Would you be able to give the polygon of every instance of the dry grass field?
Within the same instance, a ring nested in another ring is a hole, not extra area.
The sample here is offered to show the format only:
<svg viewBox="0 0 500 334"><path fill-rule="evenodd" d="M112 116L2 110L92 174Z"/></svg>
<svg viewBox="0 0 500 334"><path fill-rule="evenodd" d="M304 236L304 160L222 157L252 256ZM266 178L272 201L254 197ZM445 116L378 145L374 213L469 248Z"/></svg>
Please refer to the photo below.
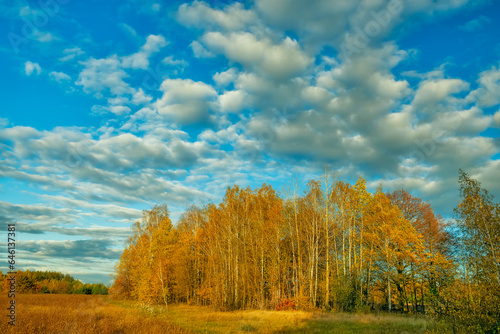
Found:
<svg viewBox="0 0 500 334"><path fill-rule="evenodd" d="M178 305L180 306L169 307L166 313L162 307L151 308L152 314L161 314L166 319L184 328L189 329L196 333L302 333L371 333L375 334L384 333L424 333L434 325L426 318L380 314L382 315L365 314L329 313L317 312L291 311L251 310L224 312L215 311L207 307Z"/></svg>
<svg viewBox="0 0 500 334"><path fill-rule="evenodd" d="M106 297L89 295L60 295L29 294L16 296L16 326L7 325L7 310L8 300L6 295L2 295L0 302L5 316L1 316L0 333L42 334L47 333L73 333L77 334L98 333L106 334L111 333L192 333L163 319L147 316L145 312L137 308L124 308L108 302Z"/></svg>
<svg viewBox="0 0 500 334"><path fill-rule="evenodd" d="M0 298L0 304L5 311L0 324L0 333L21 333L25 334L58 333L170 333L323 333L396 333L400 334L413 333L424 333L433 327L433 323L423 318L389 315L330 313L294 311L266 311L252 310L228 312L215 311L207 307L187 306L183 305L169 306L167 310L163 307L145 307L135 302L113 301L106 296L74 295L17 295L16 327L9 326L6 320L8 300L3 294Z"/></svg>

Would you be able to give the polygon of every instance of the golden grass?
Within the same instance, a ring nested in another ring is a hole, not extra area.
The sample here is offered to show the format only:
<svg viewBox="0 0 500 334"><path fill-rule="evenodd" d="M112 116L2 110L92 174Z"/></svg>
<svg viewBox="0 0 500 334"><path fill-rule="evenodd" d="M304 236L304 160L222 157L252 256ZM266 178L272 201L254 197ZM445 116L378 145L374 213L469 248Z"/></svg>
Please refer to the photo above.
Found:
<svg viewBox="0 0 500 334"><path fill-rule="evenodd" d="M428 319L421 317L384 314L356 314L325 312L288 311L254 310L246 310L227 312L214 311L211 307L205 307L181 305L168 306L168 310L162 307L149 307L149 312L196 333L246 333L250 332L257 333L353 333L357 334L364 333L405 333L423 333L434 327L434 323ZM139 307L132 302L119 302L123 307Z"/></svg>
<svg viewBox="0 0 500 334"><path fill-rule="evenodd" d="M371 333L375 334L384 333L397 333L401 334L414 333L425 333L430 329L434 328L434 322L424 317L387 314L383 313L379 314L359 314L337 313L315 313L306 326L302 329L304 333ZM302 331L293 331L287 333L299 333Z"/></svg>
<svg viewBox="0 0 500 334"><path fill-rule="evenodd" d="M0 295L0 308L5 310L1 318L0 333L21 333L25 334L40 333L166 333L326 333L424 333L428 329L433 327L433 323L424 318L390 315L331 313L296 311L248 310L226 312L215 311L208 307L176 305L167 308L159 306L146 306L130 301L114 301L105 296L67 295L18 295L16 313L17 319L15 328L7 324L7 312L8 300L5 295Z"/></svg>
<svg viewBox="0 0 500 334"><path fill-rule="evenodd" d="M2 294L0 298L0 304L3 311L0 324L0 333L21 333L26 334L63 333L74 334L100 333L104 334L113 333L191 333L165 320L148 316L145 312L139 309L125 308L109 303L107 297L87 295L44 295L40 294L34 295L16 295L16 325L12 326L7 323L7 308L9 301L6 295Z"/></svg>
<svg viewBox="0 0 500 334"><path fill-rule="evenodd" d="M310 312L298 311L283 311L259 310L244 310L227 312L215 311L209 307L179 305L177 306L169 307L163 316L174 323L199 333L244 333L248 332L269 333L273 333L285 330L292 330L305 327L306 323L314 314Z"/></svg>

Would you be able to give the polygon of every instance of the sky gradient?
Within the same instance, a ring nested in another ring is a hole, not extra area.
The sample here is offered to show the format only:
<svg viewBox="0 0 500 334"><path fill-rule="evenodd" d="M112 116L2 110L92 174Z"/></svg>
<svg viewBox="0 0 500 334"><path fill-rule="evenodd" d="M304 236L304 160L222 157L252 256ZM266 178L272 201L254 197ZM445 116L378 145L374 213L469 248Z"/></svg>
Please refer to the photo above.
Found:
<svg viewBox="0 0 500 334"><path fill-rule="evenodd" d="M387 192L402 188L431 203L436 212L449 219L458 200L458 168L462 168L494 194L500 196L500 5L499 1L463 0L371 0L331 1L279 0L190 2L176 1L0 1L0 91L0 240L4 255L0 259L0 270L7 271L6 224L17 223L17 269L62 271L86 282L108 282L130 232L131 223L141 218L141 211L166 202L174 223L189 204L219 203L228 184L256 187L266 182L278 191L297 174L304 183L320 175L326 162L340 179L355 182L361 175L372 192L380 183Z"/></svg>

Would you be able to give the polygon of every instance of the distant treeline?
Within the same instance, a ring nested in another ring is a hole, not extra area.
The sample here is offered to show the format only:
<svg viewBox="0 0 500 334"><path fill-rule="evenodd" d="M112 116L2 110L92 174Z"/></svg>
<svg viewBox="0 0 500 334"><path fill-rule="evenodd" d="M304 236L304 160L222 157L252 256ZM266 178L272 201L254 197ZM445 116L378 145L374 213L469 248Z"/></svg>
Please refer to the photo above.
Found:
<svg viewBox="0 0 500 334"><path fill-rule="evenodd" d="M108 294L108 289L103 283L93 284L95 283L85 284L69 275L58 272L50 271L31 271L27 270L23 272L19 270L16 275L16 292L21 293L39 293L62 294L88 294L99 295ZM5 275L0 270L0 286L4 291L8 291L10 283L7 279L11 275Z"/></svg>

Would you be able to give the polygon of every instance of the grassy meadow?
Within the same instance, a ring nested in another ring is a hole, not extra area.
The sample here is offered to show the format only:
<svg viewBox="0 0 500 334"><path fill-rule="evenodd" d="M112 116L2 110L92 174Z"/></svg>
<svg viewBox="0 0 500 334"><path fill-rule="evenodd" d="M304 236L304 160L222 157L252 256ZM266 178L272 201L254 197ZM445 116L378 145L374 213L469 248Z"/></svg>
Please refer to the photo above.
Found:
<svg viewBox="0 0 500 334"><path fill-rule="evenodd" d="M4 316L0 325L0 333L42 334L47 333L76 333L74 334L99 333L105 334L112 333L192 333L164 319L150 316L139 308L126 308L110 303L105 296L85 295L53 294L22 294L16 296L16 323L15 327L8 324ZM6 316L8 301L7 296L2 295L0 302Z"/></svg>
<svg viewBox="0 0 500 334"><path fill-rule="evenodd" d="M215 311L208 307L176 305L167 308L158 306L148 307L129 301L115 301L106 296L78 295L60 295L26 294L17 296L16 327L9 326L6 321L7 309L3 307L5 315L0 325L0 333L21 333L26 334L57 333L168 333L292 333L424 333L435 327L434 323L426 318L383 314L357 314L292 311L249 310L228 312ZM0 299L1 305L8 305L8 298L3 294Z"/></svg>

